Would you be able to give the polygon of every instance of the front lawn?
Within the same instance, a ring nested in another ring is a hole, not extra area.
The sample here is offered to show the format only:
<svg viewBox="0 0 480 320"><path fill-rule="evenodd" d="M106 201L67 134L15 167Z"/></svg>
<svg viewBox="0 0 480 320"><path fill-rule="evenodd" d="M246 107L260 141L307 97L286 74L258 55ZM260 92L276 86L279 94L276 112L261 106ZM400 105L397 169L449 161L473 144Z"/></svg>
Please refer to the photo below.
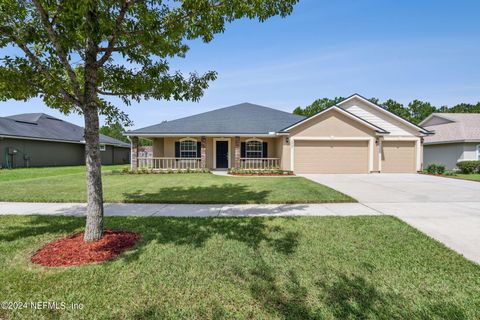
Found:
<svg viewBox="0 0 480 320"><path fill-rule="evenodd" d="M82 230L84 219L69 217L22 216L2 216L0 220L0 290L2 301L47 301L67 304L64 310L33 310L29 308L15 311L0 309L0 318L91 319L306 319L480 319L480 267L398 220L387 216L364 217L231 218L214 218L106 217L106 227L137 232L142 236L139 244L116 260L102 264L65 268L46 268L30 263L30 256L45 243ZM71 303L84 305L81 310L71 310Z"/></svg>
<svg viewBox="0 0 480 320"><path fill-rule="evenodd" d="M218 176L206 173L172 174L150 174L128 175L109 172L108 168L104 168L105 173L103 177L104 198L106 202L168 203L204 203L209 204L216 203L227 204L250 203L311 203L334 202L356 202L352 198L337 191L301 177L236 177ZM15 170L8 171L2 180L1 176L5 173L0 173L0 201L64 202L86 202L86 189L84 168L75 172L59 168L43 169L46 175L32 174L32 179L23 174L17 174L15 180Z"/></svg>
<svg viewBox="0 0 480 320"><path fill-rule="evenodd" d="M476 173L478 174L454 174L453 177L456 178L467 180L478 181L480 181L480 173Z"/></svg>
<svg viewBox="0 0 480 320"><path fill-rule="evenodd" d="M54 167L32 168L6 169L0 169L0 182L9 181L15 181L28 179L41 178L56 176L65 176L82 174L85 175L86 166L65 166L63 167ZM123 165L109 165L105 166L102 166L102 172L108 173L114 170L119 170L129 166Z"/></svg>

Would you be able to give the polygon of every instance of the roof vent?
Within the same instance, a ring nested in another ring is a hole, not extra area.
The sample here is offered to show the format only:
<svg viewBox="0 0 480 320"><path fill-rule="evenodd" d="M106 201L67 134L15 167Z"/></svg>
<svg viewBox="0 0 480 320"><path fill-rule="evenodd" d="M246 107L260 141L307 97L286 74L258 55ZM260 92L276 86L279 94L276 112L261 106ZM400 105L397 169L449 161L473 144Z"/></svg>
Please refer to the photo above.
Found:
<svg viewBox="0 0 480 320"><path fill-rule="evenodd" d="M39 125L35 122L33 122L18 120L14 120L15 122L24 124L37 125Z"/></svg>
<svg viewBox="0 0 480 320"><path fill-rule="evenodd" d="M50 120L63 121L63 120L49 116L45 117Z"/></svg>

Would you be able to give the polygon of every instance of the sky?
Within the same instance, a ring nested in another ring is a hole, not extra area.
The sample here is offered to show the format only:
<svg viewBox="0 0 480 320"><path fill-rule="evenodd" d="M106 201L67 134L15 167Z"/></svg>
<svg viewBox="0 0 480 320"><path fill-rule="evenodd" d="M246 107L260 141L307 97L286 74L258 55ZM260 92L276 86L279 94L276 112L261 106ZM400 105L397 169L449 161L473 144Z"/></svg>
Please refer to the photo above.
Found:
<svg viewBox="0 0 480 320"><path fill-rule="evenodd" d="M192 71L203 72L214 70L218 72L218 79L212 82L199 102L183 102L150 100L126 106L119 100L112 99L115 104L129 115L134 124L133 129L244 102L254 103L290 112L296 107L308 105L318 98L350 95L356 93L369 97L376 97L383 101L390 98L405 104L415 99L428 101L437 106L452 105L463 102L474 103L480 101L480 24L478 20L480 1L476 0L402 0L344 0L340 1L300 0L291 15L285 18L275 17L263 23L252 20L236 21L226 26L226 31L207 44L200 41L189 42L190 50L184 59L171 60L171 69L187 73ZM33 99L26 102L8 101L0 103L0 116L30 112L43 112L83 126L82 117L77 115L66 116L45 106L40 99Z"/></svg>

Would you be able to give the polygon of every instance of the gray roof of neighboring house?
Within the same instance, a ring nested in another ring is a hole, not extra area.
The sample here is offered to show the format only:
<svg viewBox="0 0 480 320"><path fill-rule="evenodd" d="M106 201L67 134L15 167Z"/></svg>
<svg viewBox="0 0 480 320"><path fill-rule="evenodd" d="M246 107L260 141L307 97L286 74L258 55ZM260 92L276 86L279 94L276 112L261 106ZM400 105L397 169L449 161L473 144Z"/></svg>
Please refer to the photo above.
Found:
<svg viewBox="0 0 480 320"><path fill-rule="evenodd" d="M286 112L262 106L249 103L240 104L211 111L191 116L170 121L166 121L158 124L135 130L125 133L129 135L154 134L241 134L267 134L271 132L277 132L290 125L303 119L304 117Z"/></svg>
<svg viewBox="0 0 480 320"><path fill-rule="evenodd" d="M427 129L435 132L435 134L424 138L426 144L433 143L469 141L480 141L480 113L434 113L421 123L427 124L423 126ZM444 123L428 125L434 117L445 119Z"/></svg>
<svg viewBox="0 0 480 320"><path fill-rule="evenodd" d="M37 139L52 140L69 142L84 143L84 128L43 113L24 113L26 114L21 114L4 117L0 117L0 136L4 136L21 137L27 139ZM100 135L100 143L122 147L131 147L128 143L103 135Z"/></svg>

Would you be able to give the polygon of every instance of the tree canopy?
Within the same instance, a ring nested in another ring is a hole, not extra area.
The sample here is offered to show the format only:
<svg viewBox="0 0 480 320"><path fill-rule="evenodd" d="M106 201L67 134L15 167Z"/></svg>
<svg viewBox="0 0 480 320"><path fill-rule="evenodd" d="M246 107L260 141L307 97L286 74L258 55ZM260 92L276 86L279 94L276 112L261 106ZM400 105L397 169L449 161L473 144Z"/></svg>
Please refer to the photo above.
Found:
<svg viewBox="0 0 480 320"><path fill-rule="evenodd" d="M0 66L0 100L14 99L25 100L40 96L48 106L67 114L72 112L83 113L86 104L85 93L88 82L95 82L95 98L100 114L106 116L109 122L121 121L124 125L129 123L127 115L105 97L118 96L126 105L142 99L191 100L196 101L201 97L209 82L217 77L213 70L203 74L191 73L186 75L169 69L169 58L184 57L189 49L186 41L198 38L206 42L211 41L216 33L223 32L226 24L240 18L253 18L263 21L274 15L287 16L298 0L173 0L169 1L159 0L33 0L29 1L1 0L0 5L0 48L8 47L18 49L21 53L3 56Z"/></svg>
<svg viewBox="0 0 480 320"><path fill-rule="evenodd" d="M100 128L100 133L107 136L120 140L120 141L129 142L128 138L122 134L125 132L125 131L123 127L119 122L108 125L105 125Z"/></svg>
<svg viewBox="0 0 480 320"><path fill-rule="evenodd" d="M169 63L172 58L184 58L189 49L187 41L197 39L207 42L211 41L215 35L224 31L225 25L237 19L246 18L263 20L276 15L285 16L289 14L297 0L23 0L0 0L0 48L4 54L0 59L0 100L26 100L40 96L46 105L67 114L74 112L84 115L85 160L87 171L87 218L84 239L89 242L99 240L103 234L103 196L99 142L99 115L105 116L108 123L131 124L127 114L106 98L110 96L118 97L125 105L130 105L132 101L154 99L198 101L217 74L213 71L208 71L203 74L192 72L186 75L170 70ZM118 132L119 126L110 129Z"/></svg>
<svg viewBox="0 0 480 320"><path fill-rule="evenodd" d="M380 103L378 98L370 98L368 100L383 107L389 111L403 118L416 124L420 123L431 114L435 112L458 113L480 113L480 101L476 104L461 103L451 107L445 106L437 107L428 102L417 100L412 101L406 106L392 99L388 99L384 102ZM327 98L317 99L311 104L302 108L300 106L294 109L293 113L296 114L308 117L331 106L336 104L345 98L336 97L332 99Z"/></svg>

